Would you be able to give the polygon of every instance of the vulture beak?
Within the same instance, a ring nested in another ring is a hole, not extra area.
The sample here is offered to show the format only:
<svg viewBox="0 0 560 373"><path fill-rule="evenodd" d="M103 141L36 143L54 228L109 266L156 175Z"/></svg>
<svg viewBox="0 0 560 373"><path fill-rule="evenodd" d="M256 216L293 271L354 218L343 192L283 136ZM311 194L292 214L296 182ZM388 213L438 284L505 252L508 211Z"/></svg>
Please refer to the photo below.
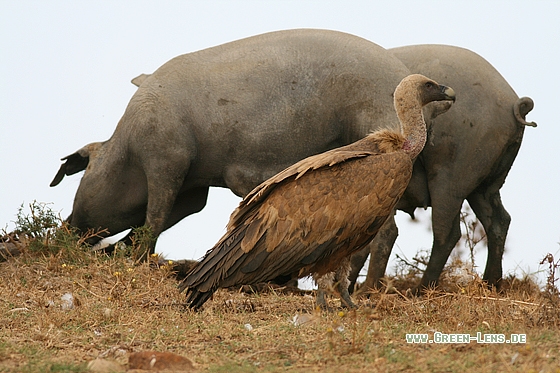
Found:
<svg viewBox="0 0 560 373"><path fill-rule="evenodd" d="M440 89L443 94L446 98L443 99L445 100L449 100L455 102L456 98L456 96L454 91L451 87L443 86L445 85L440 85Z"/></svg>

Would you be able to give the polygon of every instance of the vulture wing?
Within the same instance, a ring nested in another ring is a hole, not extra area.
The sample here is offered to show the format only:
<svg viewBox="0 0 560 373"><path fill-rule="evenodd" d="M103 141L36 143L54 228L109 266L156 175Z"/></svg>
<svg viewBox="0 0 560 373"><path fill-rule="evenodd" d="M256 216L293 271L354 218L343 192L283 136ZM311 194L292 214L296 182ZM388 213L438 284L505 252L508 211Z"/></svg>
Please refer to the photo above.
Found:
<svg viewBox="0 0 560 373"><path fill-rule="evenodd" d="M330 167L350 159L363 157L376 154L374 152L363 150L343 150L339 148L309 157L302 160L287 168L268 179L256 187L241 201L239 206L235 209L230 218L228 225L228 230L234 228L241 221L245 215L254 205L259 203L267 197L271 190L275 188L278 184L289 178L294 177L298 179L310 170L315 170L322 167Z"/></svg>
<svg viewBox="0 0 560 373"><path fill-rule="evenodd" d="M345 146L333 149L329 151L306 158L296 163L268 179L256 187L241 201L239 206L234 211L231 216L228 225L228 230L233 229L243 218L253 205L260 202L266 198L270 191L283 181L293 176L297 179L310 170L314 170L324 167L330 167L348 160L384 153L391 153L402 149L404 139L401 134L393 132L389 130L382 130L373 133L358 141Z"/></svg>
<svg viewBox="0 0 560 373"><path fill-rule="evenodd" d="M230 219L228 231L189 274L181 285L181 290L187 288L187 300L191 307L199 308L217 288L268 281L280 275L301 271L299 275L306 275L312 272L325 273L337 267L341 259L368 244L388 216L405 189L411 176L412 164L410 157L402 152L382 154L370 152L338 149L308 158L288 168L254 189L241 203Z"/></svg>

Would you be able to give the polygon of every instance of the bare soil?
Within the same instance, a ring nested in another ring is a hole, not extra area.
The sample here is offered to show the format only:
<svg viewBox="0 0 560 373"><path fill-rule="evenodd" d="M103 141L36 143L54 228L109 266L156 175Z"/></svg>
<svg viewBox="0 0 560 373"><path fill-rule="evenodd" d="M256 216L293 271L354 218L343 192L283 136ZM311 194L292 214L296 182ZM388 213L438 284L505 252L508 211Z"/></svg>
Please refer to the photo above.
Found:
<svg viewBox="0 0 560 373"><path fill-rule="evenodd" d="M440 290L429 291L422 297L411 297L406 290L416 278L393 278L390 287L356 300L360 307L354 311L343 310L335 296L330 301L334 311L326 312L317 309L313 292L292 292L279 288L252 294L235 289L219 290L199 313L184 308L184 295L179 293L169 265L156 265L153 257L150 263L136 263L123 255L109 256L76 246L51 250L31 250L23 243L19 245L22 254L0 263L0 372L87 372L87 363L97 358L115 361L126 371L130 353L148 350L174 353L190 359L197 371L222 372L418 372L560 372L560 302L558 295L541 289L528 279L506 278L502 294L489 290L476 275L467 282L458 282L450 276L445 277ZM502 335L509 340L513 334L525 335L526 343L483 343L479 340L466 343L451 343L450 334L467 334L471 336ZM447 335L448 343L407 343L406 334L424 333L434 340L436 331Z"/></svg>

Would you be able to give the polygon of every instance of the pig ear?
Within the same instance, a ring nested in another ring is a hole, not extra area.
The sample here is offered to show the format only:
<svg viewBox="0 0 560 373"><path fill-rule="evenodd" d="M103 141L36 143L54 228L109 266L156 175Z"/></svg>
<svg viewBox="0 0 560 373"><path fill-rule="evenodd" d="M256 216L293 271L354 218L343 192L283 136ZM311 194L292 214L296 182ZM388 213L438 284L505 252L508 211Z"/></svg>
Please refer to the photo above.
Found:
<svg viewBox="0 0 560 373"><path fill-rule="evenodd" d="M97 151L102 144L101 142L95 142L97 143L92 143L85 146L74 153L62 158L63 162L65 160L66 162L62 164L50 185L52 187L58 185L66 175L72 175L85 169L89 163L90 157L94 157Z"/></svg>
<svg viewBox="0 0 560 373"><path fill-rule="evenodd" d="M152 74L140 74L140 75L136 77L131 80L131 83L138 87Z"/></svg>

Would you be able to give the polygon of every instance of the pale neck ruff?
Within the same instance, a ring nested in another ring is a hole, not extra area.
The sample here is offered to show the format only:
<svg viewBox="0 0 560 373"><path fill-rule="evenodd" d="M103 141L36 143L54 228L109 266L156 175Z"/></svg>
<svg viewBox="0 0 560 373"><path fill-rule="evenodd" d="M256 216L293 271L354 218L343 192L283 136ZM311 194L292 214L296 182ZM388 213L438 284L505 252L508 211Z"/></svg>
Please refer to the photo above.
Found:
<svg viewBox="0 0 560 373"><path fill-rule="evenodd" d="M403 145L403 151L408 154L413 160L421 152L426 142L427 131L421 107L417 107L413 109L409 108L398 112L398 116L402 127L402 132L406 140Z"/></svg>
<svg viewBox="0 0 560 373"><path fill-rule="evenodd" d="M409 155L413 159L417 157L420 153L424 147L426 143L426 130L425 126L413 132L406 135L406 139L403 145L403 151Z"/></svg>

